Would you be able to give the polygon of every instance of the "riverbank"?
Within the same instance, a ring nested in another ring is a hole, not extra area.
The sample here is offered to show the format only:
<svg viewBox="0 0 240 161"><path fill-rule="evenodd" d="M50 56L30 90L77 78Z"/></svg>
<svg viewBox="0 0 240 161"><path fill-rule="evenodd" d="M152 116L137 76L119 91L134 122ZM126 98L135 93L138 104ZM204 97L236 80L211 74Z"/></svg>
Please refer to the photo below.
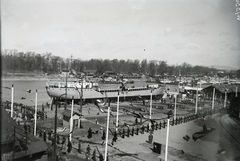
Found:
<svg viewBox="0 0 240 161"><path fill-rule="evenodd" d="M54 80L58 80L61 78L53 77L39 76L37 77L2 77L1 80L4 81L41 81Z"/></svg>

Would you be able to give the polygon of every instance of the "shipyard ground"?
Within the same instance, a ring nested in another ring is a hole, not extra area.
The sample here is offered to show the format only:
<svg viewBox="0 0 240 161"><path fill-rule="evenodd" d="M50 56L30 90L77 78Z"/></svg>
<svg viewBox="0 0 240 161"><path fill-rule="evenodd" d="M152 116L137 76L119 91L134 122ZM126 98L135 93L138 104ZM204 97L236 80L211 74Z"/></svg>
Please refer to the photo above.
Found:
<svg viewBox="0 0 240 161"><path fill-rule="evenodd" d="M218 114L208 115L204 120L203 118L176 125L170 127L169 143L168 154L168 160L171 161L175 160L178 161L182 160L187 161L199 160L200 161L217 161L240 160L240 153L239 155L240 147L240 126L226 114L222 115ZM140 134L124 138L118 137L117 142L111 145L113 135L109 132L108 153L109 160L124 161L136 161L140 160L147 161L163 161L165 156L166 133L166 129L163 128L153 131L153 142L161 143L161 154L153 152L153 144L147 143L148 139L149 133ZM62 154L61 145L58 145L58 151L62 159L69 160L86 160L86 149L89 144L91 148L91 154L97 146L100 152L104 155L105 145L100 144L104 141L101 138L102 134L93 134L91 139L87 138L87 132L89 127L91 127L93 131L99 131L101 127L105 128L107 115L106 113L100 113L96 106L90 104L88 105L84 105L83 111L82 128L74 130L72 142L73 144L73 149L70 153ZM120 102L119 129L126 128L123 123L127 123L130 127L136 127L139 125L134 125L135 121L135 117L129 113L124 112L123 109L127 109L136 111L138 107L146 110L146 106L142 106L140 101L130 106L128 102ZM165 105L161 105L157 102L153 102L152 118L154 119L167 118L166 114L169 109ZM39 121L38 125L46 129L53 129L54 110L46 109L47 111L48 119L44 121ZM183 109L177 109L177 116L180 117L188 114L192 114L194 106L190 106ZM192 137L195 133L202 131L204 123L209 131L210 132L195 141L194 141ZM112 112L113 116L110 117L110 128L113 132L115 130L116 112ZM58 116L61 121L62 115L60 114L64 111L63 107L58 110ZM77 153L79 139L81 142L81 147L82 153ZM191 137L187 142L183 137L187 135ZM70 131L66 131L58 134L67 135ZM145 111L145 116L148 117L148 111ZM41 160L47 160L46 155ZM75 110L79 107L75 105L74 108ZM96 119L98 119L99 124L96 124ZM111 104L114 108L117 104ZM159 107L163 107L163 109L159 109ZM60 122L58 125L61 126ZM99 155L97 151L97 156Z"/></svg>

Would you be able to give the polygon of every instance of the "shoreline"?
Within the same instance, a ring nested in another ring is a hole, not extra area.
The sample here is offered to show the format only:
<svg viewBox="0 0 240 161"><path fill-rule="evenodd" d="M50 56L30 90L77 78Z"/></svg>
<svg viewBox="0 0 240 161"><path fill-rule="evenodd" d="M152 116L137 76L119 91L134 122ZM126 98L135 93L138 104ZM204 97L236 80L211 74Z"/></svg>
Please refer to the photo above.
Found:
<svg viewBox="0 0 240 161"><path fill-rule="evenodd" d="M53 78L39 77L3 77L2 76L1 81L43 81L54 80L58 80L61 78Z"/></svg>

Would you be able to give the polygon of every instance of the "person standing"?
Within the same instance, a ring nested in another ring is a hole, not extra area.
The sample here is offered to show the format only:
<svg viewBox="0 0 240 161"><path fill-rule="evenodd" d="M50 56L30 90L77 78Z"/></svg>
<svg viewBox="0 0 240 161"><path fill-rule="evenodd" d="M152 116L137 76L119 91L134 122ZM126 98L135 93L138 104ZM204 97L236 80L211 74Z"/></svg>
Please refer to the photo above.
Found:
<svg viewBox="0 0 240 161"><path fill-rule="evenodd" d="M117 140L117 132L115 131L113 135L112 144L113 146L114 142L118 141Z"/></svg>
<svg viewBox="0 0 240 161"><path fill-rule="evenodd" d="M99 131L99 134L102 134L103 132L103 128L101 127Z"/></svg>
<svg viewBox="0 0 240 161"><path fill-rule="evenodd" d="M70 153L71 153L72 148L72 144L70 140L68 143L68 147L67 152Z"/></svg>
<svg viewBox="0 0 240 161"><path fill-rule="evenodd" d="M96 156L96 149L94 149L92 159L93 161L97 161Z"/></svg>
<svg viewBox="0 0 240 161"><path fill-rule="evenodd" d="M62 141L62 149L64 145L66 140L65 136L63 136Z"/></svg>
<svg viewBox="0 0 240 161"><path fill-rule="evenodd" d="M79 139L78 146L78 153L82 154L81 153L81 143Z"/></svg>
<svg viewBox="0 0 240 161"><path fill-rule="evenodd" d="M58 134L57 136L57 144L61 143L60 142L60 138Z"/></svg>
<svg viewBox="0 0 240 161"><path fill-rule="evenodd" d="M46 143L46 132L44 128L43 137L43 139Z"/></svg>
<svg viewBox="0 0 240 161"><path fill-rule="evenodd" d="M89 143L86 150L87 151L86 154L86 158L90 158L89 155L90 157L90 153L91 149Z"/></svg>
<svg viewBox="0 0 240 161"><path fill-rule="evenodd" d="M131 136L130 135L130 128L128 126L127 133L127 137Z"/></svg>
<svg viewBox="0 0 240 161"><path fill-rule="evenodd" d="M125 129L123 128L122 134L122 138L125 138Z"/></svg>
<svg viewBox="0 0 240 161"><path fill-rule="evenodd" d="M149 139L149 143L152 144L153 138L153 136L151 132L148 138Z"/></svg>
<svg viewBox="0 0 240 161"><path fill-rule="evenodd" d="M51 129L48 133L48 138L49 142L51 139L51 133L52 135Z"/></svg>
<svg viewBox="0 0 240 161"><path fill-rule="evenodd" d="M92 138L92 131L91 126L88 131L88 136L87 134L88 139Z"/></svg>
<svg viewBox="0 0 240 161"><path fill-rule="evenodd" d="M102 138L103 141L101 145L103 145L105 141L106 137L106 133L104 129L101 139Z"/></svg>

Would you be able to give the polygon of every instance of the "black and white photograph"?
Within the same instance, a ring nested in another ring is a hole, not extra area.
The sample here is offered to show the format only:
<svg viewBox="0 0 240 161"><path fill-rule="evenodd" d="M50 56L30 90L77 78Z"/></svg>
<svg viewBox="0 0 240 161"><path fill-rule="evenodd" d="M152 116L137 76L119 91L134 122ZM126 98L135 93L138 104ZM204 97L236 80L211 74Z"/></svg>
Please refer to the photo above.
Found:
<svg viewBox="0 0 240 161"><path fill-rule="evenodd" d="M7 161L240 161L240 0L1 0L1 111L0 115L1 121L1 161Z"/></svg>

